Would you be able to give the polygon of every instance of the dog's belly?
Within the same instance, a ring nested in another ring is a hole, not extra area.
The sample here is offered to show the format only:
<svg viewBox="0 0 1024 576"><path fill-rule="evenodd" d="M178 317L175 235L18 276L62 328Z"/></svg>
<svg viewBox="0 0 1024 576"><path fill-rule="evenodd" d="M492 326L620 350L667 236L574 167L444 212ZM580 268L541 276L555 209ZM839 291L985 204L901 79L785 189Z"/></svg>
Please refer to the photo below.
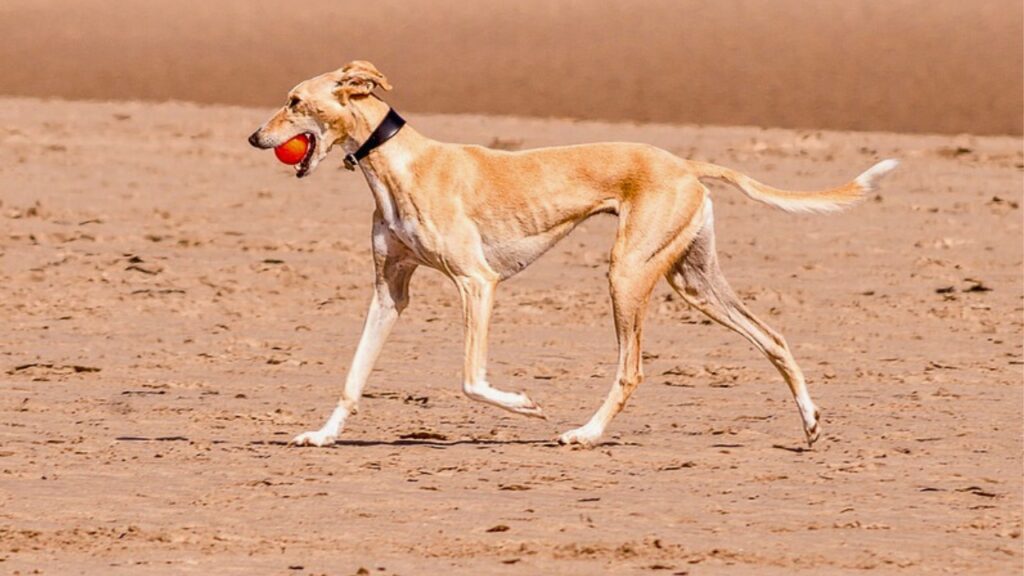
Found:
<svg viewBox="0 0 1024 576"><path fill-rule="evenodd" d="M573 204L563 201L573 197L564 194L562 204L553 208L539 203L529 217L510 219L487 218L479 216L474 219L479 229L484 256L489 266L503 279L511 277L524 269L572 231L579 224L598 213L617 213L617 202L613 199L602 201L577 194L580 201Z"/></svg>
<svg viewBox="0 0 1024 576"><path fill-rule="evenodd" d="M524 269L575 228L577 222L568 222L541 233L524 237L504 238L482 238L485 258L489 266L504 279L511 277Z"/></svg>

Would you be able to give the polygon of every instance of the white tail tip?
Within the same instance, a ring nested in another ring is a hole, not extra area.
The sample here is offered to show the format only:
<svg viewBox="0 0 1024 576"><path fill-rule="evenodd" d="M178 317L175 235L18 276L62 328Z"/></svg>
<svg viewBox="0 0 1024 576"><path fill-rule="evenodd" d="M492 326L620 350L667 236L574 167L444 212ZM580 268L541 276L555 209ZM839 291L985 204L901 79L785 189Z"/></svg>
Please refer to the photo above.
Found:
<svg viewBox="0 0 1024 576"><path fill-rule="evenodd" d="M895 159L887 159L877 163L857 177L855 181L865 192L871 191L877 189L877 182L883 177L899 165L899 161Z"/></svg>

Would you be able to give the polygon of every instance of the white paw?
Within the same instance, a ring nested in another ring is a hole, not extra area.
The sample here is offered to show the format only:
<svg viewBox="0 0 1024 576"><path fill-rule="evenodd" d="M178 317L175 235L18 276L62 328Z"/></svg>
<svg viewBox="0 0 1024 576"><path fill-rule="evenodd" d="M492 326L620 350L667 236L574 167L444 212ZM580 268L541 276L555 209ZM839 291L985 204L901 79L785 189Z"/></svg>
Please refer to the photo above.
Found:
<svg viewBox="0 0 1024 576"><path fill-rule="evenodd" d="M600 439L603 432L589 425L584 426L564 433L559 438L559 443L565 445L577 445L588 448L593 447Z"/></svg>
<svg viewBox="0 0 1024 576"><path fill-rule="evenodd" d="M804 421L804 429L809 448L818 440L820 434L820 412L816 407L810 419Z"/></svg>
<svg viewBox="0 0 1024 576"><path fill-rule="evenodd" d="M321 430L313 432L306 432L295 437L291 443L296 446L310 446L321 447L334 444L337 436L327 431Z"/></svg>

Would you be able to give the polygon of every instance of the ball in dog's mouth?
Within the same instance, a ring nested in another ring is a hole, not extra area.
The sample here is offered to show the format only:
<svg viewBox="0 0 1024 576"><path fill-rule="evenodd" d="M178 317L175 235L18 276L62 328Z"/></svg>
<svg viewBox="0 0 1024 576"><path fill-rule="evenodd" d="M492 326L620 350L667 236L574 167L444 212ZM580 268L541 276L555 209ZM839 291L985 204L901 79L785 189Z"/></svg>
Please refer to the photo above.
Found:
<svg viewBox="0 0 1024 576"><path fill-rule="evenodd" d="M315 136L311 133L302 133L274 148L275 154L279 161L286 164L295 166L296 176L301 177L307 173L316 150L317 141Z"/></svg>

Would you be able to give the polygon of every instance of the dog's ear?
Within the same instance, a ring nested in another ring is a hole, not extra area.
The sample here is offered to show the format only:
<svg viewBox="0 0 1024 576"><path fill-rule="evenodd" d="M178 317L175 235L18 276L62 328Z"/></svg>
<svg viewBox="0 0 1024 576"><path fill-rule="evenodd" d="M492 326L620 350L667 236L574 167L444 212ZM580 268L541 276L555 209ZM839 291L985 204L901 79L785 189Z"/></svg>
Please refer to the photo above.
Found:
<svg viewBox="0 0 1024 576"><path fill-rule="evenodd" d="M366 61L353 61L338 71L337 87L335 93L344 104L350 98L355 97L366 96L373 92L378 86L386 90L390 90L391 86L384 75L371 63Z"/></svg>

